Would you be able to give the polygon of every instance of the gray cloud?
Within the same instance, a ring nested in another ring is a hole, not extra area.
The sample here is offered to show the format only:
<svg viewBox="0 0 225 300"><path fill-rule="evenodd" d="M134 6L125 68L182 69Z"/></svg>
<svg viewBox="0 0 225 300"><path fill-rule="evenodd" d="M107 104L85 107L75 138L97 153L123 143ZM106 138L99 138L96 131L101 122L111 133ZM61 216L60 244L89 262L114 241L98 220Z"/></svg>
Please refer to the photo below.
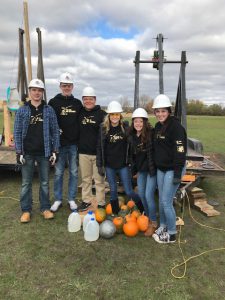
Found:
<svg viewBox="0 0 225 300"><path fill-rule="evenodd" d="M182 49L187 52L188 63L186 69L187 99L200 99L208 103L224 103L225 51L225 20L223 16L225 9L225 2L221 0L215 2L211 0L198 1L170 0L172 1L125 0L106 1L102 0L90 1L85 0L41 1L29 0L29 17L32 52L33 74L35 77L37 57L37 36L34 28L38 27L42 28L44 62L47 92L49 98L58 92L58 78L61 73L67 71L72 73L75 79L75 86L74 95L80 98L83 88L88 84L93 85L97 92L99 103L104 104L111 100L124 96L133 102L134 86L134 68L133 61L136 50L140 50L142 59L148 59L152 57L155 46L155 38L158 33L164 33L164 49L168 60L179 60ZM1 69L0 78L0 98L5 98L7 86L15 84L17 73L18 37L18 27L21 27L23 10L22 1L7 0L1 3L0 64ZM158 93L158 72L149 64L142 64L140 78L140 93L155 97ZM164 68L164 80L165 92L174 100L178 83L179 65L166 64ZM125 34L134 31L134 36L128 39L115 36L107 39L100 35L102 29L94 26L100 22L105 21L108 29L120 31Z"/></svg>

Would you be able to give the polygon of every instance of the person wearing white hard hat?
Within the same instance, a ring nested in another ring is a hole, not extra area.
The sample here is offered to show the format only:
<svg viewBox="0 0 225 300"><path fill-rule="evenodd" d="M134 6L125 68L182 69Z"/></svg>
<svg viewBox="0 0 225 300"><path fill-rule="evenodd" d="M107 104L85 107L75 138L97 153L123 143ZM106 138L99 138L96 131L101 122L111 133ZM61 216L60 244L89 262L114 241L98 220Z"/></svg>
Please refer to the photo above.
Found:
<svg viewBox="0 0 225 300"><path fill-rule="evenodd" d="M170 99L165 94L160 94L154 99L153 106L155 116L158 121L155 126L154 141L154 158L157 169L157 181L159 196L159 204L160 226L153 235L156 242L161 243L172 243L176 241L176 215L173 204L173 199L181 181L182 176L185 171L185 166L187 146L187 140L186 131L180 123L178 119L171 115L172 111L171 109L172 105Z"/></svg>
<svg viewBox="0 0 225 300"><path fill-rule="evenodd" d="M88 209L91 205L91 199L93 198L92 189L92 179L94 179L95 185L96 195L96 199L98 204L98 208L105 208L105 182L103 174L99 174L96 164L96 148L99 129L100 125L103 121L106 114L101 108L100 105L96 105L96 95L95 90L90 86L88 86L83 89L82 95L83 107L81 110L79 117L79 121L80 131L78 147L79 151L79 165L81 173L82 191L82 202L80 206L78 206L78 211L84 211Z"/></svg>
<svg viewBox="0 0 225 300"><path fill-rule="evenodd" d="M45 219L51 219L55 216L50 210L51 206L49 196L49 160L53 166L56 162L59 149L59 129L55 113L52 107L48 105L42 100L45 87L43 82L39 79L32 79L29 84L29 101L27 102L17 111L14 125L14 135L17 160L17 165L21 167L22 175L22 186L20 198L20 202L22 213L20 220L23 223L27 223L31 221L32 201L32 180L35 167L35 163L37 163L39 169L40 187L39 193L40 209Z"/></svg>
<svg viewBox="0 0 225 300"><path fill-rule="evenodd" d="M114 215L118 214L119 210L120 210L119 206L117 188L117 180L116 176L119 175L123 185L126 194L129 198L134 200L137 206L142 213L144 209L141 199L138 194L133 191L130 171L128 165L128 154L127 131L124 124L122 114L123 110L121 105L118 101L113 101L108 104L107 111L107 115L104 120L103 124L101 124L99 134L97 149L97 164L100 175L105 170L110 189L110 202L112 207L112 211Z"/></svg>
<svg viewBox="0 0 225 300"><path fill-rule="evenodd" d="M72 75L69 73L62 73L59 80L60 85L61 93L57 94L54 98L49 101L49 105L53 107L56 113L57 118L60 129L60 141L59 158L57 164L55 165L54 188L54 197L55 201L51 207L51 211L55 212L62 206L63 194L63 180L65 168L68 163L69 170L68 193L67 199L69 207L73 211L77 209L77 205L75 201L77 193L78 177L78 167L77 163L78 155L78 149L77 149L79 134L79 114L82 107L81 101L73 96L72 92L74 87Z"/></svg>
<svg viewBox="0 0 225 300"><path fill-rule="evenodd" d="M151 125L148 120L148 115L146 110L142 108L137 108L132 115L132 123L130 129L128 140L129 141L130 157L131 168L132 168L134 174L137 174L137 181L138 193L140 196L145 210L145 214L149 217L149 225L148 229L145 233L146 236L152 236L157 227L156 206L155 196L156 184L156 170L154 162L153 143L153 129Z"/></svg>

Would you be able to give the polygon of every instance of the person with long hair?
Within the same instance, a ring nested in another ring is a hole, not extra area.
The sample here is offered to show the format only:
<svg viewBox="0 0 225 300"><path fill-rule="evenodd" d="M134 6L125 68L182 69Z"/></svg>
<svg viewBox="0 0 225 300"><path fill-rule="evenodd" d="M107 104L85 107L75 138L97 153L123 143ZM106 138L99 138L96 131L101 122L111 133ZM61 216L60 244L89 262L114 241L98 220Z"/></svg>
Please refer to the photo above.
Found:
<svg viewBox="0 0 225 300"><path fill-rule="evenodd" d="M123 185L126 194L130 199L134 200L139 210L143 213L144 209L139 195L134 192L132 187L131 176L130 170L128 166L128 150L127 135L125 125L123 121L122 112L123 111L120 103L116 101L109 102L107 109L107 114L103 122L100 127L98 143L97 148L97 161L96 161L98 169L100 175L106 174L110 189L110 202L112 207L112 211L114 215L118 213L120 209L119 206L117 190L117 175L119 175Z"/></svg>
<svg viewBox="0 0 225 300"><path fill-rule="evenodd" d="M132 115L132 122L131 126L128 140L130 145L130 160L133 172L135 175L137 172L137 181L138 193L141 198L144 208L146 214L149 218L150 221L148 230L145 233L146 236L152 236L157 227L156 204L155 198L156 182L156 170L154 162L153 151L153 129L151 125L148 120L148 115L145 109L141 108L137 108Z"/></svg>
<svg viewBox="0 0 225 300"><path fill-rule="evenodd" d="M187 145L187 138L185 129L180 123L178 119L171 115L172 112L171 107L172 105L170 100L165 94L159 94L154 100L153 107L155 115L158 121L155 126L154 141L154 158L157 169L157 181L159 196L159 204L160 226L153 235L156 242L161 243L172 243L176 241L176 215L173 203L173 199L180 184L182 176L185 172L185 168Z"/></svg>

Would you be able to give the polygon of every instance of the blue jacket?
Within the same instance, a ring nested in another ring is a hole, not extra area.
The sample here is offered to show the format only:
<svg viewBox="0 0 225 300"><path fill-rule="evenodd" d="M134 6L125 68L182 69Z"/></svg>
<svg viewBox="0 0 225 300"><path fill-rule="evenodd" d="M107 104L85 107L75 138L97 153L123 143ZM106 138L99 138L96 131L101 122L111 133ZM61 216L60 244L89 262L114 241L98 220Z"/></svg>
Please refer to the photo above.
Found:
<svg viewBox="0 0 225 300"><path fill-rule="evenodd" d="M59 129L56 116L53 108L46 104L45 103L43 110L43 133L44 143L45 157L49 157L52 153L54 151L58 152L60 144L59 139ZM24 154L23 143L25 138L28 130L30 119L31 111L29 106L27 102L24 106L20 107L16 114L14 126L14 136L16 153Z"/></svg>

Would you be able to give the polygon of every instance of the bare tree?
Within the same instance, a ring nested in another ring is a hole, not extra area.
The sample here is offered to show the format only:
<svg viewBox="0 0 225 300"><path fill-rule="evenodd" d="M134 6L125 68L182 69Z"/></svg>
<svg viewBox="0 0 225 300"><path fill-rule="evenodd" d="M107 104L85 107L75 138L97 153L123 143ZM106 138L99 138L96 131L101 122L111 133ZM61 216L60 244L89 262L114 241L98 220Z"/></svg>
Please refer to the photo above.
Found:
<svg viewBox="0 0 225 300"><path fill-rule="evenodd" d="M129 101L128 97L124 96L121 96L120 98L120 102L122 107L124 111L124 112L128 112L132 111L132 108Z"/></svg>
<svg viewBox="0 0 225 300"><path fill-rule="evenodd" d="M141 107L147 110L147 106L149 106L148 103L152 101L151 97L147 95L141 95L139 99L139 107Z"/></svg>

